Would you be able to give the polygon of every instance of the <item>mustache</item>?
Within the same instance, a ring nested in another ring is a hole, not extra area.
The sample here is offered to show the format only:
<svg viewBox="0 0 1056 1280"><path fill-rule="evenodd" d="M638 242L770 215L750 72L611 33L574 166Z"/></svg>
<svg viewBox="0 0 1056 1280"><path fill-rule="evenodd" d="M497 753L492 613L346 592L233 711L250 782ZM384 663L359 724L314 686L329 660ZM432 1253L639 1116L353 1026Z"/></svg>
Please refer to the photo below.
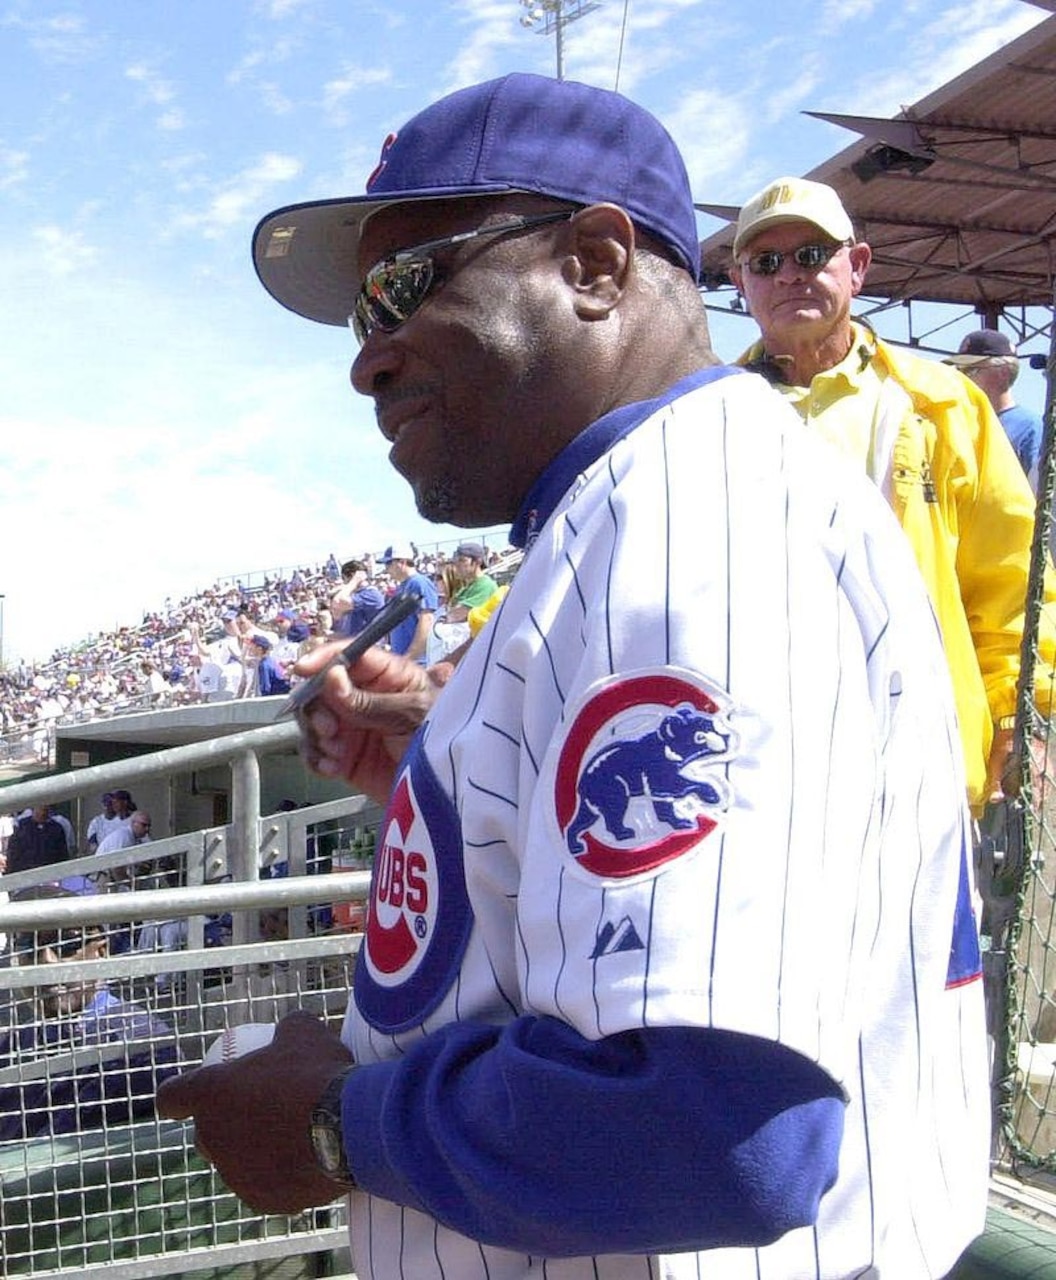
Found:
<svg viewBox="0 0 1056 1280"><path fill-rule="evenodd" d="M406 401L436 396L437 383L420 381L396 386L382 386L373 392L376 413L381 413Z"/></svg>

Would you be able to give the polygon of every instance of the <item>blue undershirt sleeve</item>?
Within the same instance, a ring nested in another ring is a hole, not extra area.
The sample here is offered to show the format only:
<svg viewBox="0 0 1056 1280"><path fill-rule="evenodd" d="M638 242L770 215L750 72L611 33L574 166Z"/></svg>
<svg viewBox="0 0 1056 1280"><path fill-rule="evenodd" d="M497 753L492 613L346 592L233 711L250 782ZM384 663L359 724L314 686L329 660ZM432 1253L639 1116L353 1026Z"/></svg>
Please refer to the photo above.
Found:
<svg viewBox="0 0 1056 1280"><path fill-rule="evenodd" d="M846 1098L835 1081L814 1063L780 1044L731 1032L694 1028L649 1028L590 1042L558 1019L525 1017L503 1027L472 1023L452 1024L422 1040L397 1060L363 1066L351 1072L342 1096L342 1121L350 1169L363 1190L424 1212L474 1240L540 1256L667 1252L763 1245L815 1219L820 1198L835 1180Z"/></svg>

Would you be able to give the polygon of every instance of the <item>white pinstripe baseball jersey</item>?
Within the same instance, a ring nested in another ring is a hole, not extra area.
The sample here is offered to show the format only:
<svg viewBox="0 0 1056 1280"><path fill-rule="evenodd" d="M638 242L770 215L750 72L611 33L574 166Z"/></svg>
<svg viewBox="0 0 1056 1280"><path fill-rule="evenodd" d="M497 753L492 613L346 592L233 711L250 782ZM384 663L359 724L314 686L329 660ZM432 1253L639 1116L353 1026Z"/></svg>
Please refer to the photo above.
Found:
<svg viewBox="0 0 1056 1280"><path fill-rule="evenodd" d="M969 901L964 784L947 674L935 625L909 551L878 493L804 435L799 419L754 375L719 376L649 410L632 431L627 412L576 442L545 478L537 535L506 601L464 661L405 760L379 842L369 922L344 1036L364 1070L353 1073L343 1105L353 1171L375 1194L352 1195L352 1241L359 1280L639 1280L942 1277L982 1224L987 1177L988 1107L979 959ZM719 1209L710 1164L749 1163L749 1133L763 1132L765 1155ZM757 1109L801 1072L830 1097L759 1120ZM806 1210L782 1210L799 1194L798 1174L833 1135L832 1171ZM674 1045L717 1045L714 1067L681 1078ZM796 1149L805 1114L824 1117ZM769 1162L781 1174L753 1199ZM582 1062L594 1091L574 1093Z"/></svg>

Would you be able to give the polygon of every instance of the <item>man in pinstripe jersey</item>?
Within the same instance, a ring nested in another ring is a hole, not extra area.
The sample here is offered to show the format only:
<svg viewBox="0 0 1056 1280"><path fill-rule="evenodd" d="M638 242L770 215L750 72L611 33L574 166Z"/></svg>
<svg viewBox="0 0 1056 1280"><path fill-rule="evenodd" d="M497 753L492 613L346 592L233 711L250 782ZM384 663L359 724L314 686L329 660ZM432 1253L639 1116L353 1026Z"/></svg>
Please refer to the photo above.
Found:
<svg viewBox="0 0 1056 1280"><path fill-rule="evenodd" d="M284 1020L270 1048L164 1086L161 1112L194 1117L198 1142L233 1189L260 1210L291 1211L350 1192L352 1246L359 1280L652 1280L943 1276L982 1224L987 1174L988 1108L978 949L971 911L963 773L942 646L909 552L876 490L814 445L763 379L716 365L695 283L699 257L692 200L679 153L656 121L619 95L517 74L448 96L389 139L366 197L277 210L258 226L254 256L265 287L300 315L338 324L356 291L354 387L375 400L379 425L424 514L472 527L509 519L526 559L503 604L452 676L374 649L349 671L336 669L304 719L306 759L316 769L387 801L363 946L341 1041L305 1014Z"/></svg>

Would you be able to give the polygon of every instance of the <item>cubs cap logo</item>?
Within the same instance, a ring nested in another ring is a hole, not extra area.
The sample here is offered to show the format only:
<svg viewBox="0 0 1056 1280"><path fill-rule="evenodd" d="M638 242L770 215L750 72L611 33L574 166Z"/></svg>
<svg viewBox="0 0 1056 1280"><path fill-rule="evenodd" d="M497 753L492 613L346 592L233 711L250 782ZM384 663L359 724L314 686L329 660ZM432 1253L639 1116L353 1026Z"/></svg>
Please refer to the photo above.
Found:
<svg viewBox="0 0 1056 1280"><path fill-rule="evenodd" d="M594 689L575 714L559 754L554 787L555 813L567 852L584 871L601 877L621 879L652 871L696 846L715 829L731 798L724 767L736 750L735 735L728 722L729 696L692 673L676 674L666 669L615 678Z"/></svg>
<svg viewBox="0 0 1056 1280"><path fill-rule="evenodd" d="M382 147L378 162L366 181L365 188L368 193L370 192L387 165L389 153L396 142L398 134L391 132L386 138Z"/></svg>
<svg viewBox="0 0 1056 1280"><path fill-rule="evenodd" d="M358 957L353 991L358 1009L371 1025L391 1034L418 1024L439 1004L459 968L468 940L472 923L462 866L461 833L455 810L425 758L422 733L418 733L409 751L379 831L365 938Z"/></svg>

